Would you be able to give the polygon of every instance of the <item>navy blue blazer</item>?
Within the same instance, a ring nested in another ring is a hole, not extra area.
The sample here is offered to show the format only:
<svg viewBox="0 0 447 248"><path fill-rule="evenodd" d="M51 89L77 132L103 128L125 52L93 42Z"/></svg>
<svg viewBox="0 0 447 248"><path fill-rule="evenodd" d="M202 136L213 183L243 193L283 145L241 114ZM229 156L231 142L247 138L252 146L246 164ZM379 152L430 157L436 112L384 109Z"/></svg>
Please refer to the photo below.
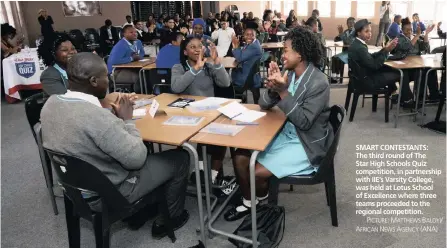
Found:
<svg viewBox="0 0 447 248"><path fill-rule="evenodd" d="M260 44L258 40L254 40L251 44L233 50L233 55L238 64L237 68L233 69L231 74L233 83L237 86L243 87L252 67L255 63L261 59L262 55L262 49ZM261 79L259 73L254 75L254 82L253 86L256 88L261 88Z"/></svg>

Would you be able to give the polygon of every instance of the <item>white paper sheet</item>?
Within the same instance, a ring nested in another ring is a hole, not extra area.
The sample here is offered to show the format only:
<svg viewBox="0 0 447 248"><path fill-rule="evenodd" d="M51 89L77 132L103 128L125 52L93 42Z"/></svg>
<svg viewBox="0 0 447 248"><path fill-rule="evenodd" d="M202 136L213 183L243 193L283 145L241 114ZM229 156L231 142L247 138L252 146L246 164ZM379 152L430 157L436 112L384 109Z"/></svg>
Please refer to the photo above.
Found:
<svg viewBox="0 0 447 248"><path fill-rule="evenodd" d="M404 62L400 61L392 61L396 64L406 64Z"/></svg>
<svg viewBox="0 0 447 248"><path fill-rule="evenodd" d="M218 109L218 111L225 115L226 116L231 119L236 117L239 115L240 115L246 111L248 111L249 110L242 105L237 102L233 102L229 104L228 104L225 106Z"/></svg>
<svg viewBox="0 0 447 248"><path fill-rule="evenodd" d="M246 122L248 123L253 122L262 117L266 115L266 114L267 113L258 111L252 110L248 110L243 113L235 118L232 119L238 121L242 122Z"/></svg>
<svg viewBox="0 0 447 248"><path fill-rule="evenodd" d="M225 124L215 123L211 123L200 131L202 133L208 133L222 135L230 136L234 136L241 131L244 127L245 126L240 126Z"/></svg>
<svg viewBox="0 0 447 248"><path fill-rule="evenodd" d="M147 110L145 109L134 109L133 112L133 117L134 119L141 118L145 116L146 116Z"/></svg>
<svg viewBox="0 0 447 248"><path fill-rule="evenodd" d="M186 126L196 126L205 118L203 117L184 116L173 116L163 123L165 125Z"/></svg>

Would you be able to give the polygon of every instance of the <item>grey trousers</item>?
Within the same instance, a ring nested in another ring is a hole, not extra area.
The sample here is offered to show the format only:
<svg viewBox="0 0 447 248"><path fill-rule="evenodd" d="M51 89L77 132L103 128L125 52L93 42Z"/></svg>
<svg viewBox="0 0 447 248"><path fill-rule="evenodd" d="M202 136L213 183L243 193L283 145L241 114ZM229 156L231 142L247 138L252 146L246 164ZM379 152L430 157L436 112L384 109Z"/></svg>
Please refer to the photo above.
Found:
<svg viewBox="0 0 447 248"><path fill-rule="evenodd" d="M391 23L390 22L386 22L380 21L379 26L379 30L375 45L378 46L380 44L382 44L382 40L383 36L387 33Z"/></svg>
<svg viewBox="0 0 447 248"><path fill-rule="evenodd" d="M171 217L176 217L180 216L184 209L190 160L188 152L180 149L176 149L154 154L148 154L145 164L140 170L131 172L127 180L122 183L119 187L119 191L131 202L134 202L146 195L162 184L166 183L166 193L168 205ZM133 177L136 177L136 183L130 183Z"/></svg>
<svg viewBox="0 0 447 248"><path fill-rule="evenodd" d="M115 70L114 75L116 85L132 85L133 87L134 92L138 93L142 93L140 88L139 75L139 70L131 69L118 69L120 70Z"/></svg>

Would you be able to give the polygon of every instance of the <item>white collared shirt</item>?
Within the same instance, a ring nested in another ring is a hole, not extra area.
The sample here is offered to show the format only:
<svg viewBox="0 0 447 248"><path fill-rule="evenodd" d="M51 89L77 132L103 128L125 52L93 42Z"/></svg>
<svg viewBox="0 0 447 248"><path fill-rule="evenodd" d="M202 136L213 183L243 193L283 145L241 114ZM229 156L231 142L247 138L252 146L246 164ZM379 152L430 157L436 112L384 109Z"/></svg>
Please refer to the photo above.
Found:
<svg viewBox="0 0 447 248"><path fill-rule="evenodd" d="M218 40L217 50L219 58L220 57L224 57L227 53L230 46L232 42L232 36L236 34L235 33L234 29L230 27L228 27L224 30L222 29L218 29L213 32L211 37L214 41Z"/></svg>
<svg viewBox="0 0 447 248"><path fill-rule="evenodd" d="M111 27L107 28L107 29L109 40L112 40L113 38L111 30Z"/></svg>
<svg viewBox="0 0 447 248"><path fill-rule="evenodd" d="M357 39L365 45L367 45L365 41L357 37L355 38Z"/></svg>
<svg viewBox="0 0 447 248"><path fill-rule="evenodd" d="M131 21L130 23L126 23L122 26L123 28L128 25L134 26L134 25Z"/></svg>
<svg viewBox="0 0 447 248"><path fill-rule="evenodd" d="M102 108L102 106L98 98L92 95L80 92L67 90L67 92L61 96L65 98L76 99L80 99L85 101Z"/></svg>

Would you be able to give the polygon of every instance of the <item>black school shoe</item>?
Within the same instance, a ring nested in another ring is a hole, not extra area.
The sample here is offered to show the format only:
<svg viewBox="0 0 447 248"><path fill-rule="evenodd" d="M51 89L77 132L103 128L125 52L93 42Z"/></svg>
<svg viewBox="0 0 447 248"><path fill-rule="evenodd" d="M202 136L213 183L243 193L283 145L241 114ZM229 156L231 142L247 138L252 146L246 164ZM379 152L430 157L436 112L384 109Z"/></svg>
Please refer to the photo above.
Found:
<svg viewBox="0 0 447 248"><path fill-rule="evenodd" d="M204 174L204 170L200 170L200 173L199 171L201 185L204 185L205 179ZM190 180L191 183L196 184L196 173L195 171L191 173Z"/></svg>
<svg viewBox="0 0 447 248"><path fill-rule="evenodd" d="M148 220L157 216L158 214L158 205L156 204L150 204L140 210L131 216L124 219L123 218L123 222L127 222L130 229L133 230L137 230L143 226Z"/></svg>
<svg viewBox="0 0 447 248"><path fill-rule="evenodd" d="M242 218L249 214L251 212L251 208L242 204L238 206L243 206L247 209L246 210L240 212L236 210L237 206L235 206L233 207L224 214L224 219L229 222L241 219Z"/></svg>
<svg viewBox="0 0 447 248"><path fill-rule="evenodd" d="M173 231L177 230L186 224L189 219L190 216L188 211L187 210L183 210L182 214L176 218L172 218L171 220L173 227ZM152 237L157 240L167 236L167 229L165 225L163 224L161 225L154 221L152 227Z"/></svg>

